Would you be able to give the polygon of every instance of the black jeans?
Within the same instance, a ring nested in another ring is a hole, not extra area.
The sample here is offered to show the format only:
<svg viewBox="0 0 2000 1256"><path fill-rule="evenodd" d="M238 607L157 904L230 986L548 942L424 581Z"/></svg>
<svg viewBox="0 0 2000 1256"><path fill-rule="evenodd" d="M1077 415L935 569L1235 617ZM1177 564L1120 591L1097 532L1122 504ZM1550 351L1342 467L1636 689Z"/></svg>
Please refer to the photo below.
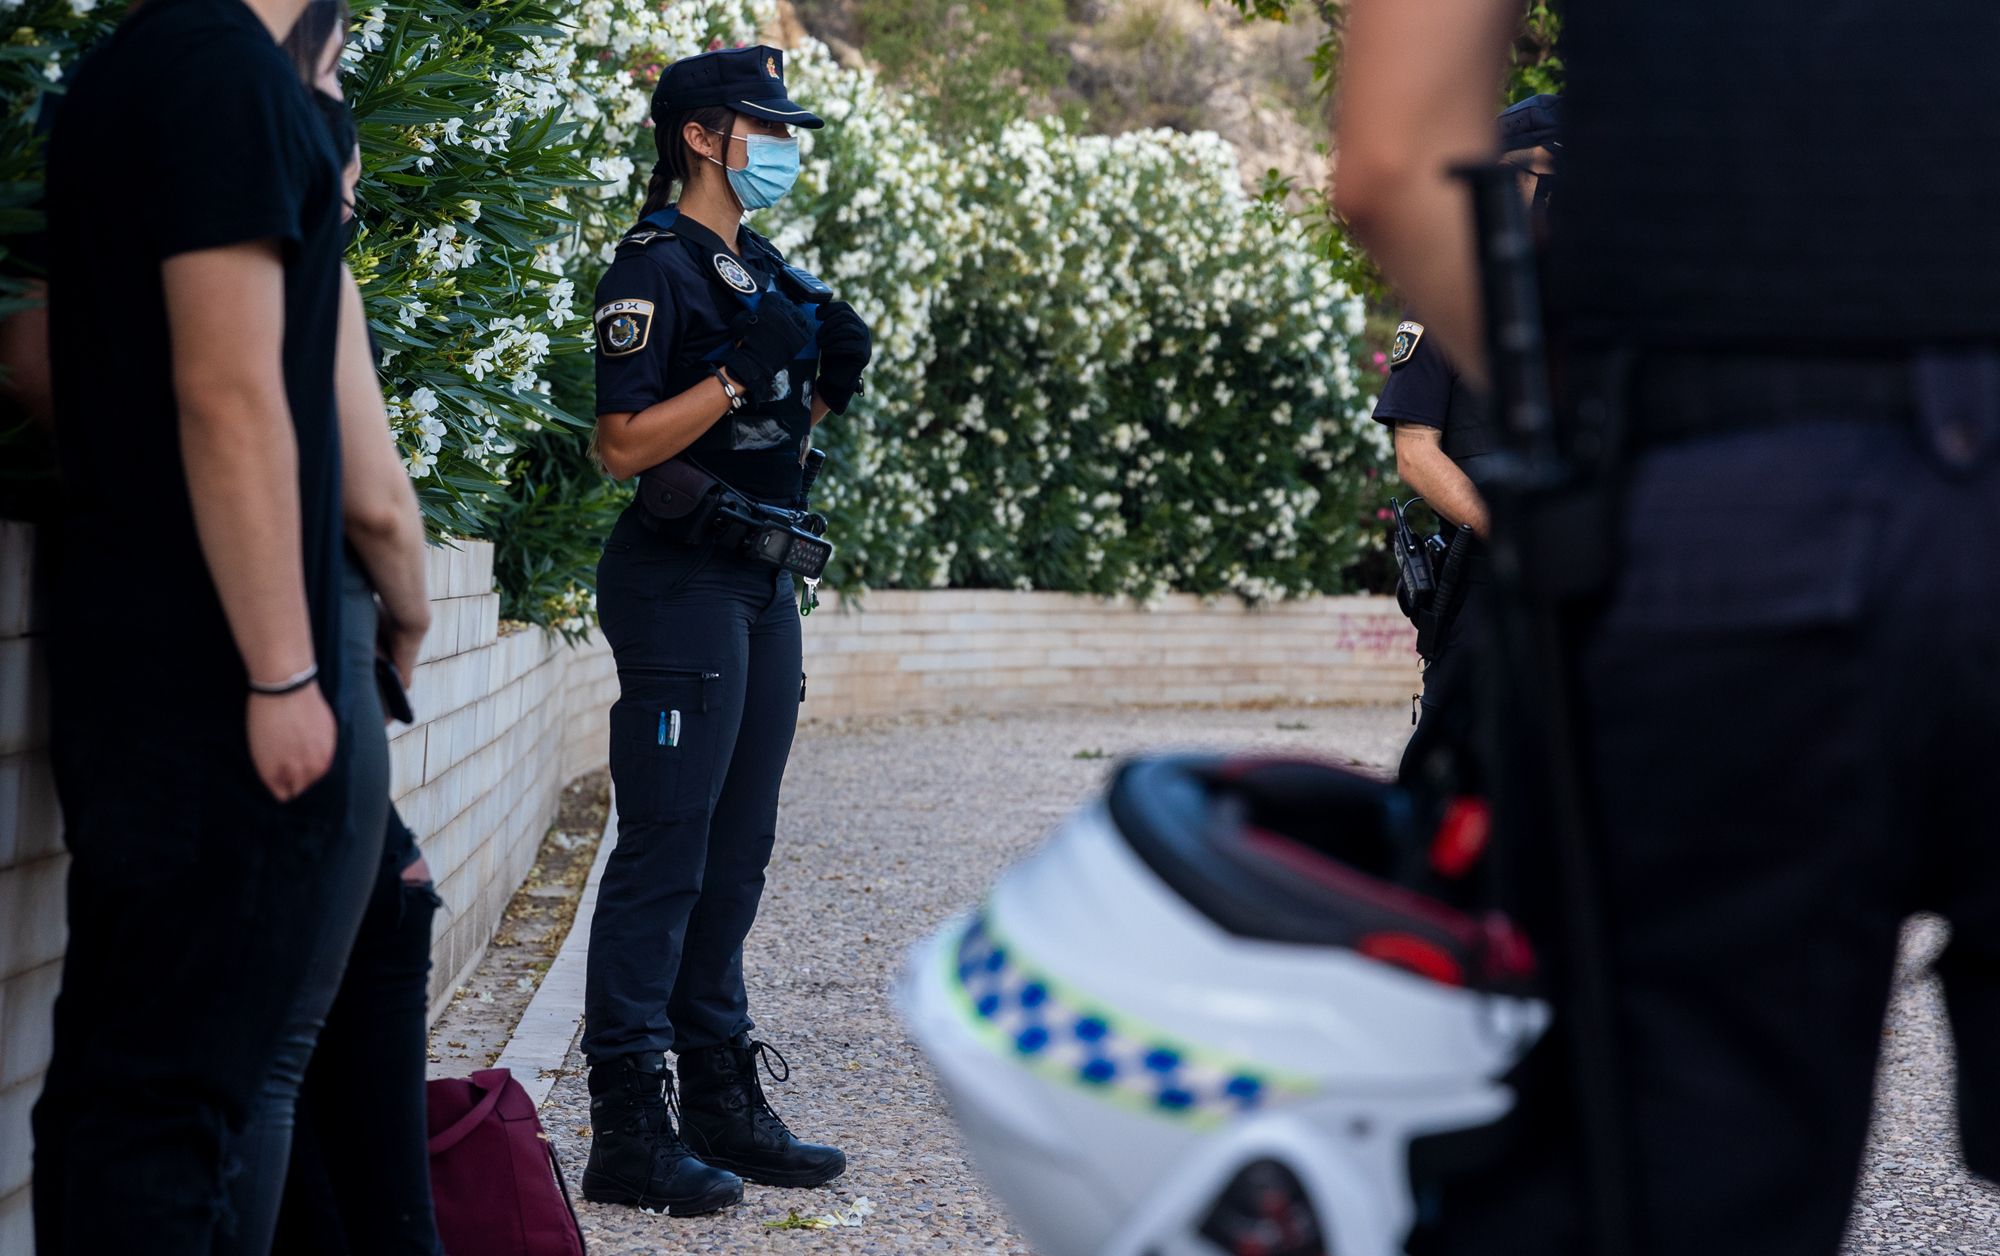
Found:
<svg viewBox="0 0 2000 1256"><path fill-rule="evenodd" d="M349 761L348 810L342 837L322 868L319 889L324 908L306 970L292 992L293 1001L244 1128L232 1142L237 1168L230 1185L237 1225L217 1239L217 1252L264 1256L275 1231L292 1144L295 1102L321 1029L337 993L384 849L389 778L387 742L379 696L373 681L377 622L373 590L362 573L350 563L343 589L342 664L345 678L341 734Z"/></svg>
<svg viewBox="0 0 2000 1256"><path fill-rule="evenodd" d="M773 844L780 786L793 738L802 694L800 618L789 573L709 546L691 547L662 541L645 530L634 507L619 521L599 566L599 616L619 669L621 693L610 718L610 759L618 817L617 843L605 869L591 932L583 1048L592 1064L634 1052L700 1048L726 1042L751 1029L742 969L742 946L755 917Z"/></svg>
<svg viewBox="0 0 2000 1256"><path fill-rule="evenodd" d="M143 684L117 698L93 695L87 681L58 664L53 709L55 767L72 861L68 885L69 936L48 1074L33 1116L36 1247L41 1254L120 1252L206 1255L231 1223L224 1173L232 1136L246 1122L318 940L336 912L322 885L341 848L353 741L345 736L329 775L290 805L275 801L255 772L240 721L212 728L146 705Z"/></svg>
<svg viewBox="0 0 2000 1256"><path fill-rule="evenodd" d="M1953 938L1939 966L1957 1046L1960 1132L1967 1164L1982 1176L2000 1176L2000 847L1988 783L2000 714L2000 371L1962 360L1928 366L1908 423L1841 421L1839 414L1785 415L1784 425L1659 448L1638 461L1623 511L1623 566L1607 607L1586 632L1579 662L1589 759L1596 791L1641 1251L1716 1256L1832 1256L1839 1248L1866 1136L1881 1027L1902 920L1918 909L1947 915ZM1559 1037L1522 1074L1522 1144L1495 1170L1445 1192L1442 1229L1412 1251L1553 1256L1580 1253L1578 1149ZM1532 929L1545 949L1561 933L1546 912Z"/></svg>
<svg viewBox="0 0 2000 1256"><path fill-rule="evenodd" d="M430 882L404 882L399 859L383 859L336 1001L328 1014L299 1097L291 1163L273 1252L285 1256L381 1252L382 1256L437 1256L442 1250L435 1223L429 1177L425 1088L428 993L433 918L441 902Z"/></svg>

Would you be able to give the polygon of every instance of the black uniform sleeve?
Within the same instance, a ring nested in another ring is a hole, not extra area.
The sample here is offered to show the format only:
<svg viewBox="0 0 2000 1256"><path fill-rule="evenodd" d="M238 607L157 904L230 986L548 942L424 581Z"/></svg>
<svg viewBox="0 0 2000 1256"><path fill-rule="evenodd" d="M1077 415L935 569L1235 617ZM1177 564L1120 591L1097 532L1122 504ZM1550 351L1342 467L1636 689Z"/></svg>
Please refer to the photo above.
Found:
<svg viewBox="0 0 2000 1256"><path fill-rule="evenodd" d="M1427 338L1420 339L1406 361L1393 367L1380 395L1373 414L1376 420L1388 425L1411 424L1442 429L1446 428L1452 392L1453 371L1442 351Z"/></svg>
<svg viewBox="0 0 2000 1256"><path fill-rule="evenodd" d="M666 399L665 382L679 326L679 310L669 279L658 264L641 251L621 251L597 287L594 326L596 361L596 414L637 412Z"/></svg>
<svg viewBox="0 0 2000 1256"><path fill-rule="evenodd" d="M316 177L313 163L329 161L324 142L307 126L305 90L276 57L246 53L237 36L228 36L175 64L172 74L188 105L158 114L138 146L155 170L149 191L149 213L160 258L270 238L296 244L302 237L310 208L306 199L319 190L333 196L330 181Z"/></svg>

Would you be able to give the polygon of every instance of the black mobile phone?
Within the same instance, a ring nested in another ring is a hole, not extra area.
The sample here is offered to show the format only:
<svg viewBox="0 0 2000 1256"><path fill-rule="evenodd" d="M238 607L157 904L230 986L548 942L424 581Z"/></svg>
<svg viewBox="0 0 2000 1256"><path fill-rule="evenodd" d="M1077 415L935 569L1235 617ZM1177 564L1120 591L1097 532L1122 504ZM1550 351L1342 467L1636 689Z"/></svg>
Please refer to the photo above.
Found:
<svg viewBox="0 0 2000 1256"><path fill-rule="evenodd" d="M408 696L397 668L390 660L383 656L378 655L375 660L376 678L383 711L387 717L408 724L414 724L414 713Z"/></svg>

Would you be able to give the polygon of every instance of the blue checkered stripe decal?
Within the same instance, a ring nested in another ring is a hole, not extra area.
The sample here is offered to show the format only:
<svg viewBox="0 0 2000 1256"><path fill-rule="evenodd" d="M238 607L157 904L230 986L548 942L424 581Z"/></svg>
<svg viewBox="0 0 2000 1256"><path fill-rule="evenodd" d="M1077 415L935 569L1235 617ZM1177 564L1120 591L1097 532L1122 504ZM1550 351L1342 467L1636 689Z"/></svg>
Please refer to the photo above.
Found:
<svg viewBox="0 0 2000 1256"><path fill-rule="evenodd" d="M1177 1044L1133 1024L1062 989L1024 963L980 913L965 927L951 960L967 1014L992 1045L1047 1076L1164 1117L1214 1124L1275 1101L1308 1092L1306 1086L1271 1076L1268 1072Z"/></svg>

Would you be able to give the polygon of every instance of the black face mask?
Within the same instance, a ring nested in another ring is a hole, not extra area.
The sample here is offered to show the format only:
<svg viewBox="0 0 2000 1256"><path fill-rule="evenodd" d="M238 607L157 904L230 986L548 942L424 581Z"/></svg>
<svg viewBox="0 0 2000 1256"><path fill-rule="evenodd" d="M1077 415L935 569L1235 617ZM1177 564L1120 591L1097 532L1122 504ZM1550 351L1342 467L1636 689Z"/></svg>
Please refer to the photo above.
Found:
<svg viewBox="0 0 2000 1256"><path fill-rule="evenodd" d="M343 171L358 142L358 130L351 107L346 101L314 88L312 94L330 134L334 149ZM359 232L359 223L353 203L347 203L347 216L341 226L343 248L352 244Z"/></svg>
<svg viewBox="0 0 2000 1256"><path fill-rule="evenodd" d="M346 101L315 89L313 97L327 127L336 153L344 167L358 140L358 129L350 106Z"/></svg>

